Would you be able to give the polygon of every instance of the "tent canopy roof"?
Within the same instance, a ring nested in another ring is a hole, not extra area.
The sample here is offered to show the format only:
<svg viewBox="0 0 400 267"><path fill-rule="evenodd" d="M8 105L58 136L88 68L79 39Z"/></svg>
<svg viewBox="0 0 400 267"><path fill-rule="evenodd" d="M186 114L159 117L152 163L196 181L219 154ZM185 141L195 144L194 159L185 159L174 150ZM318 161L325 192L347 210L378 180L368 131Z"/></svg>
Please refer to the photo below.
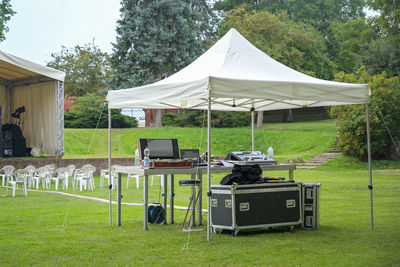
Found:
<svg viewBox="0 0 400 267"><path fill-rule="evenodd" d="M291 108L310 107L349 104L359 104L368 103L368 84L354 84L342 83L318 79L296 71L276 61L254 46L235 30L233 28L213 46L188 66L168 78L155 83L139 87L128 89L109 91L107 97L109 108L174 108L207 109L207 98L211 97L213 110L224 110L247 111L253 106L256 110L269 110Z"/></svg>
<svg viewBox="0 0 400 267"><path fill-rule="evenodd" d="M65 77L65 73L46 66L41 65L24 59L4 52L0 50L0 77L3 81L14 82L34 78L38 78L43 76L49 78L56 80L63 81Z"/></svg>

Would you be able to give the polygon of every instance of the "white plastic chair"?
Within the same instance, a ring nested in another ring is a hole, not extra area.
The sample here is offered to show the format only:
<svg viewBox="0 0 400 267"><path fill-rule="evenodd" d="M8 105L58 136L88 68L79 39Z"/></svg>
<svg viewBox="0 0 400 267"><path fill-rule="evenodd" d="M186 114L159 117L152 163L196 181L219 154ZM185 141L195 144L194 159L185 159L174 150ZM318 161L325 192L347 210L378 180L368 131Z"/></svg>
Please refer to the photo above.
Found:
<svg viewBox="0 0 400 267"><path fill-rule="evenodd" d="M15 179L16 180L7 180L7 186L6 195L8 195L8 186L11 185L12 185L13 189L13 197L15 197L16 186L20 184L23 185L24 195L27 196L27 180L29 175L29 171L23 169L19 169L15 171L14 171L13 175Z"/></svg>
<svg viewBox="0 0 400 267"><path fill-rule="evenodd" d="M47 170L46 187L48 189L52 188L51 187L51 181L55 179L53 179L54 176L54 172L56 168L56 165L54 164L49 164L45 166Z"/></svg>
<svg viewBox="0 0 400 267"><path fill-rule="evenodd" d="M107 185L111 184L110 183L110 179L109 170L107 169L103 169L102 171L101 169L100 182L100 186L102 190L104 186L104 180L107 179ZM115 168L119 165L112 165L111 168L111 181L112 189L114 189L114 184L116 184L117 180L117 173L115 172Z"/></svg>
<svg viewBox="0 0 400 267"><path fill-rule="evenodd" d="M74 188L73 182L74 184L74 171L76 170L76 166L73 164L71 164L67 166L68 172L68 179L71 178L72 180L72 185Z"/></svg>
<svg viewBox="0 0 400 267"><path fill-rule="evenodd" d="M5 184L5 181L7 181L7 179L12 179L13 172L15 169L15 167L11 165L7 165L3 167L0 171L4 172L2 173L4 174L0 174L0 175L2 178L2 186L6 185Z"/></svg>
<svg viewBox="0 0 400 267"><path fill-rule="evenodd" d="M32 186L32 182L34 187L36 185L34 184L36 181L38 181L33 178L35 176L36 168L36 167L32 165L29 165L24 168L24 169L28 171L29 172L28 179L28 188L31 188Z"/></svg>
<svg viewBox="0 0 400 267"><path fill-rule="evenodd" d="M137 189L139 189L140 181L139 183L140 177L139 175L129 174L127 176L127 189L129 184L129 179L132 178L136 178L136 185Z"/></svg>
<svg viewBox="0 0 400 267"><path fill-rule="evenodd" d="M39 189L39 185L41 181L43 189L46 189L48 184L47 179L48 181L48 174L49 172L47 166L42 166L37 169L36 172L35 176L33 178L36 184L36 189Z"/></svg>
<svg viewBox="0 0 400 267"><path fill-rule="evenodd" d="M68 189L68 169L64 167L60 167L55 170L55 175L49 179L55 181L55 189L58 190L58 186L61 180L62 185L62 189Z"/></svg>
<svg viewBox="0 0 400 267"><path fill-rule="evenodd" d="M74 191L75 190L78 181L80 184L80 191L82 191L82 187L86 188L84 189L94 190L95 187L94 182L93 174L96 169L93 165L87 164L88 165L84 165L79 171L75 177Z"/></svg>

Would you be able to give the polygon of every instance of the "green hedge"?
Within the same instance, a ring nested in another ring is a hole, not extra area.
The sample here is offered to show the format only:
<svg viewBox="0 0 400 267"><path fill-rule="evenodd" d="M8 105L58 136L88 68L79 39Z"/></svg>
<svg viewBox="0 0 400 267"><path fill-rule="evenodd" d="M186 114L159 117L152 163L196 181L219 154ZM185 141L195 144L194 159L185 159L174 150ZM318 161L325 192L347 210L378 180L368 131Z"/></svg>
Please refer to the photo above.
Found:
<svg viewBox="0 0 400 267"><path fill-rule="evenodd" d="M75 102L71 109L71 112L64 113L64 128L96 128L97 123L99 123L98 128L108 128L108 111L107 107L104 102L104 97L94 94L88 94L83 97L78 97ZM111 110L112 124L112 128L128 128L137 127L138 124L135 118L129 117L121 114L119 110ZM102 115L99 122L100 113Z"/></svg>
<svg viewBox="0 0 400 267"><path fill-rule="evenodd" d="M162 116L162 126L187 127L201 127L207 124L207 111L191 110L186 110L178 114L172 113L164 113ZM251 117L249 112L236 112L216 111L212 111L211 116L211 123L213 128L239 127L251 125Z"/></svg>

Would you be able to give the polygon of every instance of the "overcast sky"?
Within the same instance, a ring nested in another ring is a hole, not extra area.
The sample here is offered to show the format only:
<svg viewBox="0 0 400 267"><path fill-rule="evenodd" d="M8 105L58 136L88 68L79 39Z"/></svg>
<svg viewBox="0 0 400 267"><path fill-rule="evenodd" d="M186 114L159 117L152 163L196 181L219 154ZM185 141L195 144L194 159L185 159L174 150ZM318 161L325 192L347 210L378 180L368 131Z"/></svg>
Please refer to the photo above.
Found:
<svg viewBox="0 0 400 267"><path fill-rule="evenodd" d="M120 0L11 0L12 9L17 12L7 24L9 30L5 35L6 39L0 43L0 50L44 65L51 60L51 53L53 53L61 51L61 46L72 47L76 45L81 45L94 42L102 51L110 53L112 48L111 42L115 42L115 34L116 22L119 17Z"/></svg>

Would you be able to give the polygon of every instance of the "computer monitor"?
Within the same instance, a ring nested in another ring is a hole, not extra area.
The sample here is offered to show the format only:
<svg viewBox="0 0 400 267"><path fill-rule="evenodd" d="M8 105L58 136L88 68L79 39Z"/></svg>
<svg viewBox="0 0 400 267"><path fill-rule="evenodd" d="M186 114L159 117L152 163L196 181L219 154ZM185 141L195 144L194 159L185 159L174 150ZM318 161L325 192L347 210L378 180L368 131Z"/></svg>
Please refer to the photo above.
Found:
<svg viewBox="0 0 400 267"><path fill-rule="evenodd" d="M180 151L181 155L181 159L193 159L194 162L199 162L200 155L199 150L200 149L181 149Z"/></svg>
<svg viewBox="0 0 400 267"><path fill-rule="evenodd" d="M147 146L148 147L150 151L150 159L179 159L179 151L178 140L176 139L144 139L140 138L139 140L138 138L138 145L140 156L140 157L143 161L144 155L144 150Z"/></svg>

